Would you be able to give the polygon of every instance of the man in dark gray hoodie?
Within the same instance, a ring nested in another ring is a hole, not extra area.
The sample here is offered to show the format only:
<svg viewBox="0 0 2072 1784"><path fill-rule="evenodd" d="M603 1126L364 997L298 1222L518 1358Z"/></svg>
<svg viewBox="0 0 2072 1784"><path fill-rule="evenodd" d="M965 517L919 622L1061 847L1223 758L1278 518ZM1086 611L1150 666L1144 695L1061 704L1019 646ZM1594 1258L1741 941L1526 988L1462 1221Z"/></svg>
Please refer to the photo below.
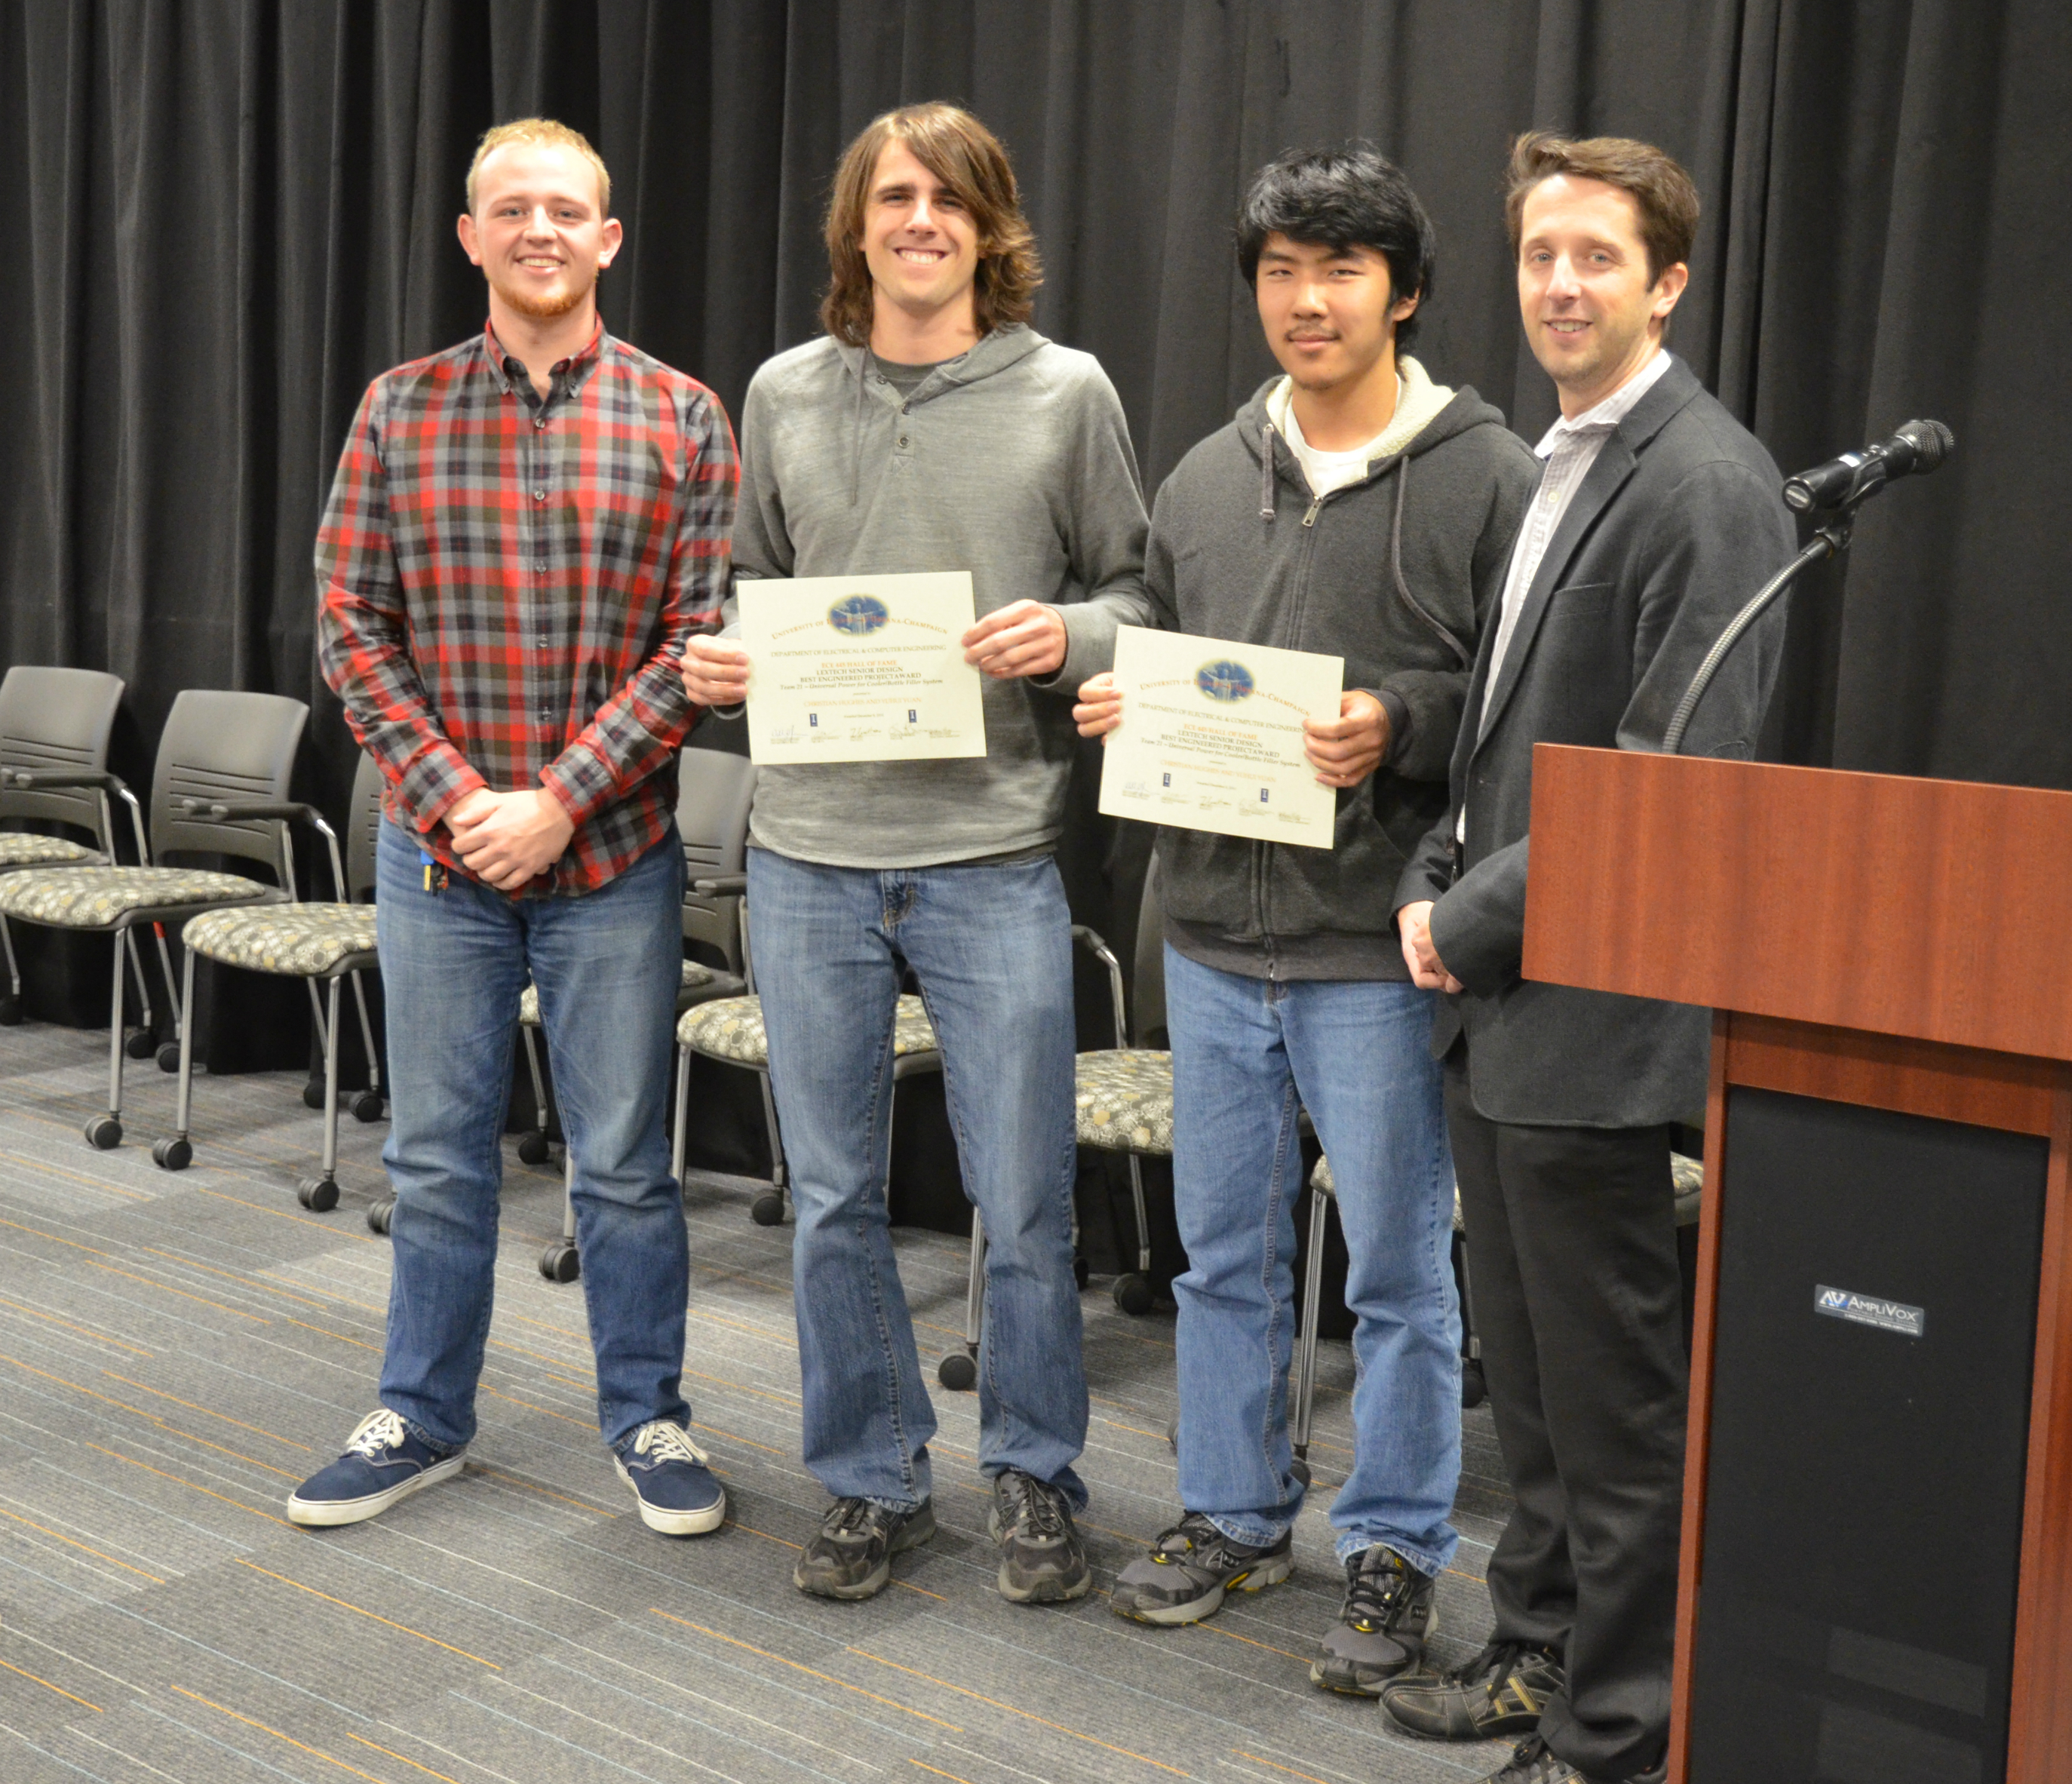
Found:
<svg viewBox="0 0 2072 1784"><path fill-rule="evenodd" d="M1209 637L1343 656L1346 687L1335 722L1309 726L1309 758L1338 798L1334 847L1324 851L1166 828L1157 843L1167 934L1166 994L1175 1071L1175 1198L1190 1268L1178 1280L1181 1520L1117 1578L1114 1610L1151 1624L1188 1623L1214 1613L1227 1593L1284 1581L1305 1485L1292 1471L1285 1391L1291 1348L1295 1204L1301 1193L1297 1116L1306 1108L1331 1165L1350 1260L1346 1299L1356 1317L1355 1461L1331 1511L1347 1593L1310 1670L1318 1686L1369 1696L1419 1660L1435 1622L1432 1584L1457 1543L1449 1519L1459 1471L1459 1322L1449 1257L1453 1189L1438 1069L1429 1055L1433 995L1412 984L1391 916L1392 888L1411 851L1447 804L1446 775L1471 664L1536 475L1531 454L1474 391L1436 386L1416 360L1400 356L1433 274L1432 226L1401 173L1370 150L1285 154L1259 175L1239 215L1239 251L1272 350L1286 371L1182 461L1157 498L1146 574L1162 626ZM1108 676L1083 687L1077 717L1090 736L1128 721Z"/></svg>
<svg viewBox="0 0 2072 1784"><path fill-rule="evenodd" d="M1070 1229L1075 1165L1071 922L1054 859L1073 752L1070 691L1111 663L1116 625L1149 622L1141 576L1145 522L1133 453L1114 390L1094 359L1048 342L1026 326L1038 270L1005 151L977 120L948 105L890 112L864 129L837 171L826 228L832 273L822 338L770 360L751 382L743 413L743 492L732 548L737 578L969 570L979 618L962 643L985 676L985 756L974 758L764 767L752 812L748 889L773 1087L791 1171L805 1463L836 1500L794 1570L801 1590L852 1600L882 1589L892 1555L932 1535L929 1441L936 1428L889 1238L886 1195L896 1005L903 971L914 970L939 1046L963 1178L990 1241L979 1376L981 1472L992 1482L1001 1593L1024 1603L1082 1597L1092 1578L1073 1519L1088 1412ZM691 698L725 709L745 697L750 666L738 644L701 638L684 656Z"/></svg>

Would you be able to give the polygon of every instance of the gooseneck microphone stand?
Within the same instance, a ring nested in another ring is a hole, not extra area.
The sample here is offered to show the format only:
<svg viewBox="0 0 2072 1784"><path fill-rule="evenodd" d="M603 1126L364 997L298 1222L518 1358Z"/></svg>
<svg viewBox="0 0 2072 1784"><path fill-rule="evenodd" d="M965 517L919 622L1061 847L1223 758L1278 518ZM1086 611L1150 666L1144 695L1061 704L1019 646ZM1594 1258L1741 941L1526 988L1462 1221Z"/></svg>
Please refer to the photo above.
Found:
<svg viewBox="0 0 2072 1784"><path fill-rule="evenodd" d="M1826 520L1797 555L1745 605L1720 635L1694 674L1667 726L1662 746L1663 754L1678 754L1686 730L1712 677L1742 636L1802 573L1813 565L1846 551L1850 543L1856 510L1871 492L1868 492Z"/></svg>

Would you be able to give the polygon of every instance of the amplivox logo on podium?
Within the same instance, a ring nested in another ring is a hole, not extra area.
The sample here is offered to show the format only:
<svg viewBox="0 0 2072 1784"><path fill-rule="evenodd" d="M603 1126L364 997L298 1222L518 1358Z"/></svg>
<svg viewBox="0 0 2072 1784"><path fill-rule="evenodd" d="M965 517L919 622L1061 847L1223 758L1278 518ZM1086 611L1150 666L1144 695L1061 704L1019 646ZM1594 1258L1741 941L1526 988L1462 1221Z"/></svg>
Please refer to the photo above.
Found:
<svg viewBox="0 0 2072 1784"><path fill-rule="evenodd" d="M1819 1313L1915 1338L1923 1336L1926 1312L1922 1308L1823 1285L1816 1286L1815 1310Z"/></svg>

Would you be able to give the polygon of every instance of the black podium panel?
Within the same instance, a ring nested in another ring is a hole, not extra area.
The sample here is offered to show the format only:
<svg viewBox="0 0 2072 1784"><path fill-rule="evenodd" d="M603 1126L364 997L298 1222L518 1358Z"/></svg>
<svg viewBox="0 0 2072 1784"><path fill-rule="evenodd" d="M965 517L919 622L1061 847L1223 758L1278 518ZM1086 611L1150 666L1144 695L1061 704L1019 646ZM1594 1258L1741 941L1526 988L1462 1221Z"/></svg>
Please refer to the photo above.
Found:
<svg viewBox="0 0 2072 1784"><path fill-rule="evenodd" d="M1705 1523L1692 1685L1690 1778L1695 1784L1995 1784L2004 1778L2047 1153L2043 1139L1739 1087L1729 1091Z"/></svg>

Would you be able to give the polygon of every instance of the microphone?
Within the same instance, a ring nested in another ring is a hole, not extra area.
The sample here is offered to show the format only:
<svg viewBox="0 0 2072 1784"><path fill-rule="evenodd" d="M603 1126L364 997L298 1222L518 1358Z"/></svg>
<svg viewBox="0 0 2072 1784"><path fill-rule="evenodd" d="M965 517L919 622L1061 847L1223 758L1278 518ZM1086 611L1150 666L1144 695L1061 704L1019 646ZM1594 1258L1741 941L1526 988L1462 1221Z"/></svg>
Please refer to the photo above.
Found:
<svg viewBox="0 0 2072 1784"><path fill-rule="evenodd" d="M1901 425L1890 438L1857 452L1848 453L1786 480L1782 491L1786 504L1799 513L1852 507L1871 495L1894 478L1933 471L1942 463L1954 447L1954 437L1948 426L1934 420L1912 420Z"/></svg>

